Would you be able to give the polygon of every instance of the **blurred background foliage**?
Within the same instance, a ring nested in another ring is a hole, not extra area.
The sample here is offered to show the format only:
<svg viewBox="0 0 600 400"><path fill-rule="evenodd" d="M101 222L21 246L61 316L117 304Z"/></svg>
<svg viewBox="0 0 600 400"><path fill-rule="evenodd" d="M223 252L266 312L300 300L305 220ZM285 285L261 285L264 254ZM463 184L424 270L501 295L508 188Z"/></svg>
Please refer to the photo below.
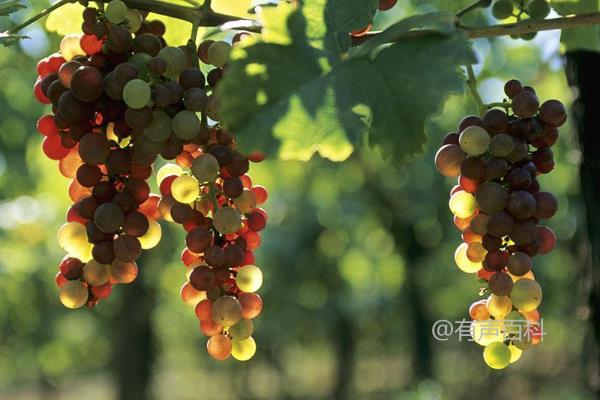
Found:
<svg viewBox="0 0 600 400"><path fill-rule="evenodd" d="M520 362L501 372L489 370L482 361L480 346L452 339L445 342L434 341L429 330L438 319L459 320L468 316L468 306L478 298L479 283L456 269L452 255L460 240L447 207L448 191L454 183L436 174L432 158L444 134L454 130L462 117L477 110L468 96L453 96L446 101L442 114L429 122L427 151L400 170L371 151L360 149L344 164L314 158L308 163L269 160L251 168L253 180L270 188L270 198L266 206L270 219L257 260L265 274L263 315L257 319L256 339L260 350L251 362L214 362L204 351L205 342L192 309L182 303L178 292L185 278L179 255L184 242L182 232L164 222L163 242L140 260L140 277L135 285L117 287L110 299L93 310L68 311L59 304L54 278L62 253L54 238L69 205L66 179L59 174L56 163L44 158L34 121L45 111L32 97L36 60L58 49L59 35L79 29L79 22L64 17L33 25L24 32L32 38L12 48L0 49L0 303L0 399L132 399L131 386L142 386L150 398L175 400L218 399L580 399L592 398L590 380L597 369L594 345L586 319L589 313L581 279L586 246L578 179L579 150L572 125L561 127L556 170L541 180L544 189L555 192L562 202L559 214L549 223L560 239L556 251L535 259L535 271L544 289L543 315L546 334L544 344L526 353ZM473 43L480 61L476 68L484 101L500 101L504 81L515 76L536 88L542 99L557 98L570 105L574 95L566 83L563 61L559 54L559 32L548 32L529 42L508 39L478 40ZM384 27L404 16L438 7L456 11L465 1L410 1L400 1L393 11L377 18L375 28ZM167 39L176 44L184 41L189 27L170 20ZM16 21L48 4L35 0L30 8L11 17ZM489 16L483 13L474 17L484 23ZM3 19L0 31L14 22ZM392 135L411 135L411 131L388 133Z"/></svg>

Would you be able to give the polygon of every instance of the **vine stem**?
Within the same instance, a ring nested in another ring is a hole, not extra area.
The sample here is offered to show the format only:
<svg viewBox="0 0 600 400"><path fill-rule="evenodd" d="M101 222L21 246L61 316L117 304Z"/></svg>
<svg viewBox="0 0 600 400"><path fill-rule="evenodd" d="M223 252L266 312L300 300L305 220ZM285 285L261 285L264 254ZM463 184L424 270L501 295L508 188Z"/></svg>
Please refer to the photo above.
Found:
<svg viewBox="0 0 600 400"><path fill-rule="evenodd" d="M213 212L215 212L219 209L218 204L216 196L216 191L215 186L214 184L210 184L209 189L209 195L213 208Z"/></svg>
<svg viewBox="0 0 600 400"><path fill-rule="evenodd" d="M523 20L514 23L502 24L487 26L468 26L460 24L457 19L456 27L458 31L462 31L470 39L502 36L509 35L520 35L542 31L561 29L569 29L600 24L600 12L589 13L548 19L540 20ZM396 42L408 38L412 38L426 36L432 34L439 34L439 31L428 29L422 29L403 32L390 40L390 42ZM353 45L359 45L371 38L377 36L381 32L370 32L365 35L358 37L353 37Z"/></svg>
<svg viewBox="0 0 600 400"><path fill-rule="evenodd" d="M507 110L512 107L511 103L507 102L494 102L486 105L486 108L489 109L496 107L501 107Z"/></svg>
<svg viewBox="0 0 600 400"><path fill-rule="evenodd" d="M469 89L471 94L477 105L479 115L483 115L487 111L487 107L483 102L481 97L477 89L477 82L474 71L472 65L468 64L470 65L466 65L467 77L466 84Z"/></svg>

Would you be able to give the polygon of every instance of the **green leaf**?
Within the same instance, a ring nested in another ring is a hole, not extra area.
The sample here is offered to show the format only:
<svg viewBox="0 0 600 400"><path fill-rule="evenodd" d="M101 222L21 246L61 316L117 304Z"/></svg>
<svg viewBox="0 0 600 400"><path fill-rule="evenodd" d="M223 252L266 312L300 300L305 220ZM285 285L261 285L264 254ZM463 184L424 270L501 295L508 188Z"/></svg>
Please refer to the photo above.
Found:
<svg viewBox="0 0 600 400"><path fill-rule="evenodd" d="M460 35L431 34L385 46L377 54L367 51L359 56L354 55L332 65L323 59L329 55L326 50L312 46L316 42L307 36L307 19L300 10L282 6L270 9L270 17L288 16L284 21L277 18L264 22L269 28L264 41L235 48L227 72L217 91L221 99L221 116L226 127L237 133L241 146L248 148L258 148L272 153L276 151L283 158L308 159L317 151L321 156L338 161L347 158L351 153L353 144L362 143L367 134L370 143L381 148L383 153L397 161L404 161L420 149L424 140L424 125L427 118L439 109L446 96L451 92L461 90L463 77L457 66L476 62L465 38ZM413 28L438 27L441 32L451 32L447 27L448 16L435 13L392 27L394 34Z"/></svg>
<svg viewBox="0 0 600 400"><path fill-rule="evenodd" d="M19 2L21 1L19 0L9 0L0 3L0 16L7 16L21 9L23 9L27 7Z"/></svg>
<svg viewBox="0 0 600 400"><path fill-rule="evenodd" d="M4 46L9 46L13 45L22 39L28 38L30 37L22 35L14 34L0 33L0 44Z"/></svg>
<svg viewBox="0 0 600 400"><path fill-rule="evenodd" d="M594 51L600 51L600 28L597 26L586 27L563 30L561 34L561 42L565 51L583 50ZM581 14L600 11L598 0L552 0L551 5L558 14L563 15Z"/></svg>

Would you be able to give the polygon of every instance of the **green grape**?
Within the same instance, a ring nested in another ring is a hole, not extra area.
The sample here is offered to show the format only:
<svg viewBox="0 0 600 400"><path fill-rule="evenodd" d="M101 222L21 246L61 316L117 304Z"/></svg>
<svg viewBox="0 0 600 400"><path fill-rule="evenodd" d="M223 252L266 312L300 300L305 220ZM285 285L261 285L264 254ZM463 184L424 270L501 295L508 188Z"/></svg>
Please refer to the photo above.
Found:
<svg viewBox="0 0 600 400"><path fill-rule="evenodd" d="M527 5L526 10L531 19L542 19L546 18L549 14L551 10L550 5L547 0L531 0Z"/></svg>
<svg viewBox="0 0 600 400"><path fill-rule="evenodd" d="M249 213L252 209L256 208L257 202L256 198L256 194L252 190L248 189L244 189L241 195L233 199L233 202L235 206L240 212L244 214Z"/></svg>
<svg viewBox="0 0 600 400"><path fill-rule="evenodd" d="M247 338L253 334L254 328L253 322L249 319L245 318L242 318L234 325L229 328L229 333L233 339L243 339Z"/></svg>
<svg viewBox="0 0 600 400"><path fill-rule="evenodd" d="M127 17L128 9L126 5L123 1L119 0L111 0L107 5L105 11L105 16L110 23L114 24L118 24L124 21Z"/></svg>
<svg viewBox="0 0 600 400"><path fill-rule="evenodd" d="M246 361L252 358L256 351L256 344L253 338L251 336L244 339L235 339L235 338L231 341L232 345L231 355L237 360L242 361Z"/></svg>
<svg viewBox="0 0 600 400"><path fill-rule="evenodd" d="M492 15L497 19L502 20L508 18L513 15L513 5L511 0L496 0L492 7Z"/></svg>
<svg viewBox="0 0 600 400"><path fill-rule="evenodd" d="M113 233L117 232L122 225L124 219L124 215L123 211L116 203L112 202L102 203L95 211L94 214L94 222L100 231L107 233Z"/></svg>
<svg viewBox="0 0 600 400"><path fill-rule="evenodd" d="M520 39L525 40L527 41L532 40L536 37L537 33L538 32L530 32L532 33L528 33L520 35Z"/></svg>
<svg viewBox="0 0 600 400"><path fill-rule="evenodd" d="M496 135L491 139L490 146L490 151L493 156L502 158L506 157L510 155L514 149L514 141L511 136L503 133Z"/></svg>
<svg viewBox="0 0 600 400"><path fill-rule="evenodd" d="M156 57L163 59L167 63L167 67L163 75L168 78L173 79L177 79L181 73L187 66L187 58L185 54L181 48L168 46L161 49Z"/></svg>
<svg viewBox="0 0 600 400"><path fill-rule="evenodd" d="M110 264L101 264L94 260L89 260L84 266L83 273L83 277L87 283L93 286L101 286L108 282L110 275Z"/></svg>
<svg viewBox="0 0 600 400"><path fill-rule="evenodd" d="M219 175L220 169L218 161L213 155L207 153L193 160L191 167L192 176L193 175L197 178L199 182L203 183L208 182L212 182L217 179Z"/></svg>
<svg viewBox="0 0 600 400"><path fill-rule="evenodd" d="M463 191L458 191L450 198L449 203L449 207L451 211L456 217L461 218L466 218L471 216L475 211L476 206L476 202L475 197L471 194L467 192Z"/></svg>
<svg viewBox="0 0 600 400"><path fill-rule="evenodd" d="M231 296L221 296L212 303L211 314L213 321L224 327L232 326L238 323L241 319L241 305L235 297Z"/></svg>
<svg viewBox="0 0 600 400"><path fill-rule="evenodd" d="M492 342L503 341L506 336L506 328L503 320L497 320L487 319L489 320L475 321L472 322L470 332L473 340L482 346L486 346Z"/></svg>
<svg viewBox="0 0 600 400"><path fill-rule="evenodd" d="M183 175L183 170L179 165L170 163L164 165L159 169L157 173L156 178L157 185L161 186L160 185L165 178L172 175L179 176Z"/></svg>
<svg viewBox="0 0 600 400"><path fill-rule="evenodd" d="M229 43L222 41L215 41L209 48L207 53L209 63L217 67L223 67L229 60L231 50L231 46Z"/></svg>
<svg viewBox="0 0 600 400"><path fill-rule="evenodd" d="M478 271L482 268L482 262L474 262L469 259L467 255L467 251L469 246L467 243L461 243L457 248L454 255L456 265L457 265L460 270L466 273L474 273Z"/></svg>
<svg viewBox="0 0 600 400"><path fill-rule="evenodd" d="M60 289L59 298L62 304L66 307L72 309L76 309L81 307L86 304L88 297L88 290L82 282L76 280L74 281L69 281Z"/></svg>
<svg viewBox="0 0 600 400"><path fill-rule="evenodd" d="M151 96L151 91L148 83L140 79L133 79L126 84L123 90L123 98L126 104L131 108L136 109L140 109L146 106L150 102Z"/></svg>
<svg viewBox="0 0 600 400"><path fill-rule="evenodd" d="M521 358L523 351L516 346L512 344L511 344L508 346L511 354L510 359L510 361L509 361L511 364L517 361Z"/></svg>
<svg viewBox="0 0 600 400"><path fill-rule="evenodd" d="M261 288L263 280L263 276L261 270L257 266L253 265L245 265L237 272L236 279L236 283L239 289L247 293L251 293L255 292Z"/></svg>
<svg viewBox="0 0 600 400"><path fill-rule="evenodd" d="M472 156L477 156L483 154L488 150L490 143L490 136L486 130L479 126L469 126L460 133L459 140L460 146L465 153Z"/></svg>
<svg viewBox="0 0 600 400"><path fill-rule="evenodd" d="M503 319L511 312L512 308L512 304L510 298L507 296L498 296L493 294L488 297L487 303L487 307L489 312L494 318L499 319Z"/></svg>
<svg viewBox="0 0 600 400"><path fill-rule="evenodd" d="M488 345L484 350L483 355L484 360L488 366L494 369L501 369L505 368L509 365L511 358L511 352L508 346L501 342L493 342Z"/></svg>
<svg viewBox="0 0 600 400"><path fill-rule="evenodd" d="M134 54L129 58L128 62L129 62L135 65L138 71L138 77L146 77L149 73L150 69L149 68L149 64L152 57L144 52L139 52Z"/></svg>
<svg viewBox="0 0 600 400"><path fill-rule="evenodd" d="M162 111L153 111L153 116L151 124L143 130L144 135L149 139L154 142L161 142L166 140L170 136L172 129L172 121L170 116L166 112Z"/></svg>
<svg viewBox="0 0 600 400"><path fill-rule="evenodd" d="M172 123L173 128L173 132L180 138L186 140L190 140L196 137L200 131L201 126L200 121L196 113L188 110L184 110L177 113L174 117Z"/></svg>
<svg viewBox="0 0 600 400"><path fill-rule="evenodd" d="M198 182L194 177L187 175L183 175L178 177L172 182L171 189L171 193L173 198L177 201L181 203L188 204L194 202L198 198L200 194L200 190Z"/></svg>
<svg viewBox="0 0 600 400"><path fill-rule="evenodd" d="M520 279L514 283L513 289L510 295L511 301L516 308L522 312L528 312L537 309L542 299L542 290L539 284L535 281L531 279Z"/></svg>
<svg viewBox="0 0 600 400"><path fill-rule="evenodd" d="M162 229L159 223L155 219L148 218L149 226L147 232L142 236L138 238L141 245L142 249L149 249L153 248L160 242L162 235Z"/></svg>
<svg viewBox="0 0 600 400"><path fill-rule="evenodd" d="M229 207L220 207L213 215L213 223L215 228L219 233L224 234L232 234L237 232L242 226L242 220L241 215L239 211L233 208Z"/></svg>
<svg viewBox="0 0 600 400"><path fill-rule="evenodd" d="M133 33L137 32L140 28L142 24L142 17L139 11L138 11L134 9L129 9L127 12L126 21L127 19L127 25L130 32Z"/></svg>

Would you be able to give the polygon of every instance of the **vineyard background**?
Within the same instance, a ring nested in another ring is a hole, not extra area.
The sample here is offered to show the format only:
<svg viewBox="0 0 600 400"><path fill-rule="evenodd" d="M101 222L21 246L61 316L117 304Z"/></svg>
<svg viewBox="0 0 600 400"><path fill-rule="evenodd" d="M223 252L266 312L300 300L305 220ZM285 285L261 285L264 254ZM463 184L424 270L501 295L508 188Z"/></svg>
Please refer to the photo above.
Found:
<svg viewBox="0 0 600 400"><path fill-rule="evenodd" d="M522 361L501 372L486 369L478 346L455 340L435 342L429 328L438 319L458 320L467 317L467 308L479 284L458 272L451 257L458 237L447 209L447 190L453 183L438 176L432 164L433 154L444 134L453 130L462 116L477 110L467 94L448 97L441 115L427 122L428 150L400 169L369 150L359 149L345 163L335 163L315 157L309 162L269 160L253 167L252 176L271 190L266 208L271 216L256 263L263 268L265 309L257 324L258 355L248 363L214 362L206 354L194 314L181 303L178 292L185 275L178 259L183 233L164 222L163 242L140 259L140 278L132 285L115 290L110 300L93 310L67 311L59 304L54 283L55 265L62 256L54 237L68 207L67 180L58 174L55 162L45 159L40 148L41 137L35 130L35 119L44 112L31 95L36 60L58 48L59 36L44 30L77 31L78 24L66 24L68 9L23 31L32 38L14 47L0 49L0 320L0 399L137 399L142 397L175 400L196 399L198 393L218 399L478 399L482 398L563 399L591 399L597 368L597 351L589 330L584 266L588 254L578 173L581 156L572 124L561 128L555 154L558 165L551 175L540 179L541 186L559 196L560 212L549 224L560 238L557 250L536 260L536 275L544 289L544 345L527 353ZM531 42L504 38L473 41L480 63L475 68L484 102L499 101L503 82L514 77L536 87L541 99L556 98L570 105L575 97L567 84L563 59L558 55L559 31L541 33ZM414 0L378 17L374 29L381 28L425 6ZM167 40L183 43L188 31L170 20ZM35 0L32 9L41 9L48 4ZM31 9L17 13L13 18L20 21ZM411 135L411 131L388 133L392 135ZM1 31L11 23L5 19Z"/></svg>

